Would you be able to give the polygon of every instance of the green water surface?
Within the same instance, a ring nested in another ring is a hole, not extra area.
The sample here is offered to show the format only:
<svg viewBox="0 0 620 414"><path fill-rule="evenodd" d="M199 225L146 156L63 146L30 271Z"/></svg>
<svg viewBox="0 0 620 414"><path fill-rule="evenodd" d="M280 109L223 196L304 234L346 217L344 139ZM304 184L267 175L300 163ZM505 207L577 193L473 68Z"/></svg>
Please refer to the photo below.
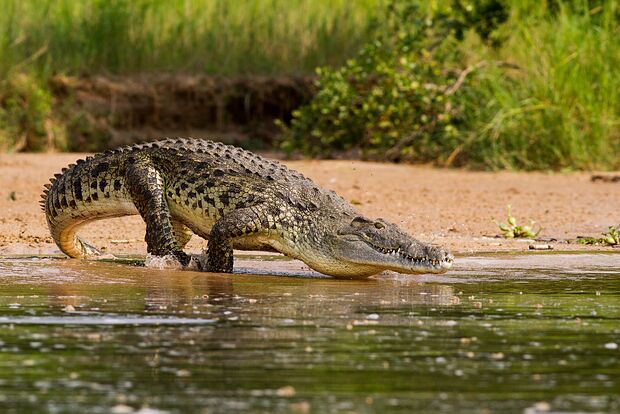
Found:
<svg viewBox="0 0 620 414"><path fill-rule="evenodd" d="M319 278L239 274L224 275L143 268L127 262L89 262L54 258L0 257L0 413L9 413L283 413L473 413L620 412L620 254L615 254L543 255L458 258L455 270L440 276L411 276L387 274L365 281L347 281ZM315 276L295 262L250 258L240 261L240 271Z"/></svg>

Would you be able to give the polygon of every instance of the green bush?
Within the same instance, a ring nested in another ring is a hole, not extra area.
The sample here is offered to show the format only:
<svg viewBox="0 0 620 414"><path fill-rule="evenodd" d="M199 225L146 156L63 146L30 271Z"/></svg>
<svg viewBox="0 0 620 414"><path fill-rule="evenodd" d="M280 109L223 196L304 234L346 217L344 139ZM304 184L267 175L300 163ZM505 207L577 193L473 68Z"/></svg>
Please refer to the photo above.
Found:
<svg viewBox="0 0 620 414"><path fill-rule="evenodd" d="M450 69L448 64L457 60L455 42L446 19L428 20L412 3L392 2L383 32L377 40L366 45L355 59L350 59L342 68L332 69L325 67L318 69L318 92L311 103L294 112L290 127L286 127L282 147L287 152L297 151L316 156L331 156L338 152L361 150L363 156L393 159L426 160L441 157L443 147L455 145L461 114L454 100L452 87L456 83L458 72Z"/></svg>

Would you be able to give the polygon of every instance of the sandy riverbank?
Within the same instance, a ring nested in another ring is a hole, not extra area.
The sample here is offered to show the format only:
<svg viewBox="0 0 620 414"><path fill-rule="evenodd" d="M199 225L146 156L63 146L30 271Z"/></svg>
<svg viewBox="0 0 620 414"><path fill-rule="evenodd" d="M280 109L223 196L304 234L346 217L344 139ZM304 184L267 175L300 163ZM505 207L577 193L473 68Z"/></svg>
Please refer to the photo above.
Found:
<svg viewBox="0 0 620 414"><path fill-rule="evenodd" d="M331 188L348 200L353 200L361 213L370 217L381 217L399 224L422 240L447 246L457 253L470 253L506 250L527 250L529 242L492 238L500 232L492 220L505 221L508 203L512 205L513 214L522 225L533 219L544 228L541 238L573 239L579 236L595 236L620 222L620 182L591 182L589 173L554 173L476 172L415 166L347 161L286 161L289 166L300 171L324 187ZM42 187L54 173L85 154L6 154L0 156L0 254L46 254L59 252L49 235L44 216L38 203ZM81 231L87 240L111 253L145 254L144 225L138 216L95 222ZM613 250L609 248L552 242L556 250ZM204 242L195 236L187 247L189 251L199 252Z"/></svg>

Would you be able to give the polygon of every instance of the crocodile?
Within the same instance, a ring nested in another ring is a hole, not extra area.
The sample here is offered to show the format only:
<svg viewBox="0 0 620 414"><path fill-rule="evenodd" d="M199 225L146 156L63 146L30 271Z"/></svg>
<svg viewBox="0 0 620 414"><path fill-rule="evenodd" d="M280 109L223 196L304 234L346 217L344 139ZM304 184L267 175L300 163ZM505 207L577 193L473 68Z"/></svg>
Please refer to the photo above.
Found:
<svg viewBox="0 0 620 414"><path fill-rule="evenodd" d="M172 256L185 267L192 265L204 271L229 273L233 271L233 249L275 251L302 261L318 272L340 278L362 278L387 270L405 273L443 273L451 267L454 257L450 252L440 247L420 242L394 224L382 219L368 219L357 212L352 205L332 191L321 188L308 178L277 161L265 158L240 148L213 141L188 138L168 138L163 140L127 146L80 159L65 168L45 185L41 203L53 239L62 252L75 259L99 255L100 251L79 237L77 232L80 227L95 220L139 214L145 222L147 251L152 256ZM202 255L191 256L182 250L194 233L208 241L206 249Z"/></svg>

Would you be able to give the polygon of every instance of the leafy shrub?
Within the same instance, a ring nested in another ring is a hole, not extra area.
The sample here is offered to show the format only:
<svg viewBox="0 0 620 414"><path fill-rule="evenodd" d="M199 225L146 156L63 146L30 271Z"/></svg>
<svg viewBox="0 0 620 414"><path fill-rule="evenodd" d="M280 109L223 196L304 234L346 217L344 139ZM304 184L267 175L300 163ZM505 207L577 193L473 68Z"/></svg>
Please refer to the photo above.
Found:
<svg viewBox="0 0 620 414"><path fill-rule="evenodd" d="M452 3L452 12L454 19L455 36L461 41L464 36L464 32L470 29L474 29L477 34L486 42L490 42L493 46L498 46L501 40L497 35L496 29L508 19L509 10L506 4L499 0L476 0L462 1L454 0Z"/></svg>
<svg viewBox="0 0 620 414"><path fill-rule="evenodd" d="M315 156L332 156L336 153L360 149L363 157L416 160L438 159L445 155L444 147L455 147L461 115L454 98L455 87L459 71L452 70L448 65L458 59L450 19L439 16L435 20L428 18L412 2L391 2L383 29L377 40L366 45L355 59L351 59L340 69L318 68L318 92L311 102L293 113L290 128L286 126L282 147L286 152L298 151Z"/></svg>

